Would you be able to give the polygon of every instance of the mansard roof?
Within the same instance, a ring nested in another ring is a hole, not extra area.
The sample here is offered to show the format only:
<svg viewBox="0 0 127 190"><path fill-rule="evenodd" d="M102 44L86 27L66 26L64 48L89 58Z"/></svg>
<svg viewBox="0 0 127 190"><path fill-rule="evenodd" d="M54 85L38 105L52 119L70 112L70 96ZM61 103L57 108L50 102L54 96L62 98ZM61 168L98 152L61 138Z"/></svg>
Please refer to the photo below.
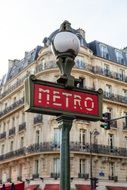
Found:
<svg viewBox="0 0 127 190"><path fill-rule="evenodd" d="M14 62L13 66L9 68L6 79L6 81L10 80L12 78L23 70L27 65L31 63L37 59L39 50L43 47L40 46L38 46L31 51L26 53L24 58L21 60L13 60Z"/></svg>
<svg viewBox="0 0 127 190"><path fill-rule="evenodd" d="M123 49L119 49L106 44L95 40L95 41L90 42L88 45L88 47L92 50L94 55L100 57L102 57L104 59L120 64L127 66L127 52ZM102 54L101 50L100 45L104 45L107 49L108 56L105 56L107 57L102 56ZM120 60L117 59L116 51L118 51L120 54L121 52L121 54L123 58Z"/></svg>

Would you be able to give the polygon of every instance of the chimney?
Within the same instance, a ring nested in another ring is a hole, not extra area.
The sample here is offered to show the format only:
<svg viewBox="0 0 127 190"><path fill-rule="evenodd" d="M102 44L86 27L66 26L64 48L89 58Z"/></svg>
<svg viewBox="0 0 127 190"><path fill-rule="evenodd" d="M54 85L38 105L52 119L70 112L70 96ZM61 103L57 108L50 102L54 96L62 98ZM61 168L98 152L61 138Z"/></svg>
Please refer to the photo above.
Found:
<svg viewBox="0 0 127 190"><path fill-rule="evenodd" d="M127 52L127 47L123 48L123 50L126 54Z"/></svg>
<svg viewBox="0 0 127 190"><path fill-rule="evenodd" d="M12 60L9 59L8 62L8 68L10 69L11 68L21 60L16 59Z"/></svg>
<svg viewBox="0 0 127 190"><path fill-rule="evenodd" d="M85 31L84 30L79 28L78 30L77 28L77 31L82 37L83 38L85 39Z"/></svg>
<svg viewBox="0 0 127 190"><path fill-rule="evenodd" d="M8 63L8 69L12 68L12 67L14 64L14 60L10 60L9 58Z"/></svg>

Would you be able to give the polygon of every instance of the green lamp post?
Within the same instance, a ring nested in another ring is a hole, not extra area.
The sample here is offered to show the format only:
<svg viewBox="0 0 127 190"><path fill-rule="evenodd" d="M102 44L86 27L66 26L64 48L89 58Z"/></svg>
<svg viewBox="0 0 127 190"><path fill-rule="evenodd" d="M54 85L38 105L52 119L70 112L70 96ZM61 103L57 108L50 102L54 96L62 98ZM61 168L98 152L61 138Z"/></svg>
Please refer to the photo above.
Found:
<svg viewBox="0 0 127 190"><path fill-rule="evenodd" d="M78 53L79 52L80 44L78 37L74 34L70 24L68 21L64 21L61 25L59 31L54 37L52 41L52 50L56 57L56 63L60 69L61 75L57 82L62 84L67 88L73 88L78 80L74 78L71 74L72 69L75 64L74 60ZM70 132L72 125L72 124L74 117L67 115L64 114L57 118L58 123L60 128L61 128L61 140L60 159L61 166L60 179L60 190L70 190L70 149L69 144Z"/></svg>

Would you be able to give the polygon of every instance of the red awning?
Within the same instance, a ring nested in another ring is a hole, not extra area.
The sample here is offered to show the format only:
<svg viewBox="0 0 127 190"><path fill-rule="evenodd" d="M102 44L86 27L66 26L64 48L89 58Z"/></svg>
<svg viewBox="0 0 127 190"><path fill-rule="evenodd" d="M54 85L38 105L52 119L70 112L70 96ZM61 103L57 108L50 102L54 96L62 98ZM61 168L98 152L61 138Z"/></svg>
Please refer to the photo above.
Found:
<svg viewBox="0 0 127 190"><path fill-rule="evenodd" d="M127 187L123 187L113 186L107 186L107 189L110 190L127 190Z"/></svg>
<svg viewBox="0 0 127 190"><path fill-rule="evenodd" d="M77 184L74 186L76 186L76 190L91 190L91 189L90 185Z"/></svg>
<svg viewBox="0 0 127 190"><path fill-rule="evenodd" d="M44 188L44 190L59 190L59 184L46 184Z"/></svg>
<svg viewBox="0 0 127 190"><path fill-rule="evenodd" d="M36 189L40 186L37 184L33 185L30 185L26 187L25 186L25 190L38 190Z"/></svg>
<svg viewBox="0 0 127 190"><path fill-rule="evenodd" d="M6 183L5 185L5 189L7 190L11 190L15 189L16 190L24 190L24 182L18 182L14 183L14 185L12 188L12 183ZM2 184L1 186L0 184L0 190L4 189Z"/></svg>

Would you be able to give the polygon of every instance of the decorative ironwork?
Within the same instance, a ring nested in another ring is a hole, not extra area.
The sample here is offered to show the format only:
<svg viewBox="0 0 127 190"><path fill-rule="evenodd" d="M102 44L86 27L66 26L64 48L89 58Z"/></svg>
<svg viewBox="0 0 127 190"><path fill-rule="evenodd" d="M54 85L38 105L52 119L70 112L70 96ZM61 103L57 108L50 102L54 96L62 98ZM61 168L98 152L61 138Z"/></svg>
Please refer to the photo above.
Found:
<svg viewBox="0 0 127 190"><path fill-rule="evenodd" d="M0 155L0 161L1 161L12 158L22 156L31 154L35 153L39 153L51 151L60 151L60 147L55 145L53 142L45 142L38 144L39 143L29 145L28 147L24 147L7 153L2 155ZM109 157L114 155L118 157L127 157L127 149L125 148L115 147L111 147L107 145L96 144L92 144L91 146L92 148L92 152L94 155L101 154L108 155ZM84 147L85 148L82 148L81 143L77 142L70 142L70 150L73 151L84 153L90 153L90 146L87 142Z"/></svg>
<svg viewBox="0 0 127 190"><path fill-rule="evenodd" d="M18 107L24 103L24 97L22 97L22 98L15 102L11 105L6 108L2 111L0 113L0 117L1 117L6 114Z"/></svg>

